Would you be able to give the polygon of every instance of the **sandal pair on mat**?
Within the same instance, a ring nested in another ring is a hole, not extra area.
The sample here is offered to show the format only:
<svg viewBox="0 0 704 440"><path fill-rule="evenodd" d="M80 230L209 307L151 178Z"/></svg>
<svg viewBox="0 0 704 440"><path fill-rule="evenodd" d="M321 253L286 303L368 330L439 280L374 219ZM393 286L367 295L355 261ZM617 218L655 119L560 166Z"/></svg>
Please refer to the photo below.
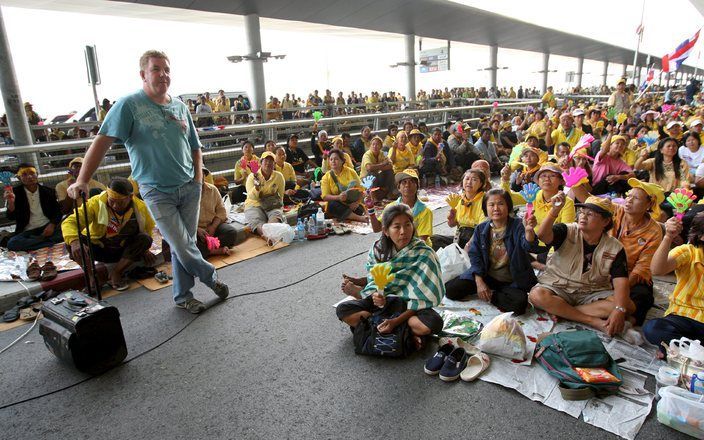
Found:
<svg viewBox="0 0 704 440"><path fill-rule="evenodd" d="M56 266L54 265L52 261L47 261L44 265L40 267L37 260L33 259L27 268L26 272L27 276L30 281L47 281L52 280L56 278L58 273Z"/></svg>

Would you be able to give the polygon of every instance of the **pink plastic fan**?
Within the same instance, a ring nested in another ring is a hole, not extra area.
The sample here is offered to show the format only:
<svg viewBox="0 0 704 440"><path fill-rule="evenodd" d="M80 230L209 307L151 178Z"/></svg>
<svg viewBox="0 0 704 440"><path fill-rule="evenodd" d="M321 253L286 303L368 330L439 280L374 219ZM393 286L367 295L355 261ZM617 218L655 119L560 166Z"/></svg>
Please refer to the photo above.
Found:
<svg viewBox="0 0 704 440"><path fill-rule="evenodd" d="M668 104L663 104L661 107L662 112L665 113L669 112L670 111L674 108L674 105Z"/></svg>
<svg viewBox="0 0 704 440"><path fill-rule="evenodd" d="M498 108L499 103L496 101L495 100L492 104L492 105L494 109Z"/></svg>
<svg viewBox="0 0 704 440"><path fill-rule="evenodd" d="M694 194L691 190L683 188L677 188L668 196L667 200L670 205L674 208L677 218L681 220L684 214L689 208L697 197Z"/></svg>
<svg viewBox="0 0 704 440"><path fill-rule="evenodd" d="M568 157L569 160L572 160L578 151L584 148L589 148L594 140L594 137L590 134L585 134L580 138L572 149Z"/></svg>
<svg viewBox="0 0 704 440"><path fill-rule="evenodd" d="M249 167L252 172L253 173L257 173L260 167L259 164L259 162L255 160L251 160L248 164Z"/></svg>
<svg viewBox="0 0 704 440"><path fill-rule="evenodd" d="M211 250L219 249L221 244L220 241L217 237L212 237L214 236L207 235L206 238L206 244L208 249Z"/></svg>
<svg viewBox="0 0 704 440"><path fill-rule="evenodd" d="M530 217L532 213L533 207L533 203L537 196L537 194L540 189L538 185L532 182L524 185L520 193L527 203L526 206L526 217Z"/></svg>
<svg viewBox="0 0 704 440"><path fill-rule="evenodd" d="M576 187L585 183L589 183L588 173L583 168L577 167L570 167L568 171L561 173L565 181L565 185L568 187Z"/></svg>

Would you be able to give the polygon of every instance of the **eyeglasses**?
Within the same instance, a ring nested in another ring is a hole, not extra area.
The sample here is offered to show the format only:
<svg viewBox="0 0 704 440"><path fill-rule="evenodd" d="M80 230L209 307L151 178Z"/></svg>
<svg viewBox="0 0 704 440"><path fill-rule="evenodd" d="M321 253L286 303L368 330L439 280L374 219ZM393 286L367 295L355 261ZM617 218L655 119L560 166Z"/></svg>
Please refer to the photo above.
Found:
<svg viewBox="0 0 704 440"><path fill-rule="evenodd" d="M583 209L581 208L576 211L577 216L583 215L587 217L589 219L596 218L594 217L599 216L599 214L592 210L588 209Z"/></svg>

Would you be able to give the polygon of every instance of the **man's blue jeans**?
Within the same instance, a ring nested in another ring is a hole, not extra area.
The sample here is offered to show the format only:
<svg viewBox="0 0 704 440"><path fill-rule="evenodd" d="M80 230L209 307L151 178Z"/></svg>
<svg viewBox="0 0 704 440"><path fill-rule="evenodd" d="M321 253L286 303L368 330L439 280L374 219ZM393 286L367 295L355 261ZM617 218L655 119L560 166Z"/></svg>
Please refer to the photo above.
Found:
<svg viewBox="0 0 704 440"><path fill-rule="evenodd" d="M45 237L42 235L47 225L31 230L26 230L10 238L7 244L8 249L12 251L31 251L52 246L63 241L61 226L59 225L55 227L54 234L49 237Z"/></svg>
<svg viewBox="0 0 704 440"><path fill-rule="evenodd" d="M212 289L217 278L216 272L213 265L204 260L196 244L196 235L199 213L201 190L201 184L191 180L172 193L165 193L147 185L140 185L140 192L155 221L163 237L170 245L172 258L173 284L173 298L176 303L182 303L193 297L192 288L195 283L195 277Z"/></svg>

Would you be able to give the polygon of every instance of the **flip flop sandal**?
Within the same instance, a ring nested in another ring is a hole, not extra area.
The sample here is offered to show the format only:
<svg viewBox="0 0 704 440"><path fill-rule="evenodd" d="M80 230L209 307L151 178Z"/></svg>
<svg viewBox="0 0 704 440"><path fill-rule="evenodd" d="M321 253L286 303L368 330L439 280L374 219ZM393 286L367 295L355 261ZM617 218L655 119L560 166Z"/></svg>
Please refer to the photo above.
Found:
<svg viewBox="0 0 704 440"><path fill-rule="evenodd" d="M40 300L33 296L26 296L21 298L17 301L16 306L21 309L29 306L39 301Z"/></svg>
<svg viewBox="0 0 704 440"><path fill-rule="evenodd" d="M170 278L165 272L161 271L158 271L154 276L154 277L159 283L164 284L168 283L168 282Z"/></svg>
<svg viewBox="0 0 704 440"><path fill-rule="evenodd" d="M480 352L470 357L466 367L459 376L463 381L470 382L476 380L478 376L488 368L490 364L490 360L489 356L484 353Z"/></svg>
<svg viewBox="0 0 704 440"><path fill-rule="evenodd" d="M52 261L47 261L41 269L41 281L47 281L52 280L56 278L58 273L56 266L54 265Z"/></svg>
<svg viewBox="0 0 704 440"><path fill-rule="evenodd" d="M336 235L340 236L345 234L345 232L344 228L338 225L333 225L332 228L333 233Z"/></svg>
<svg viewBox="0 0 704 440"><path fill-rule="evenodd" d="M33 308L29 307L30 308L25 308L20 310L19 319L27 321L31 321L35 319L37 317L38 313Z"/></svg>
<svg viewBox="0 0 704 440"><path fill-rule="evenodd" d="M130 288L130 283L125 280L121 280L117 283L110 283L110 287L115 290L118 291L124 291Z"/></svg>
<svg viewBox="0 0 704 440"><path fill-rule="evenodd" d="M37 261L33 260L28 266L26 272L27 276L30 281L35 281L40 279L42 274L42 270Z"/></svg>
<svg viewBox="0 0 704 440"><path fill-rule="evenodd" d="M8 323L10 323L15 321L20 318L19 317L20 313L20 309L18 306L14 306L14 307L6 311L5 312L2 316L2 321Z"/></svg>

